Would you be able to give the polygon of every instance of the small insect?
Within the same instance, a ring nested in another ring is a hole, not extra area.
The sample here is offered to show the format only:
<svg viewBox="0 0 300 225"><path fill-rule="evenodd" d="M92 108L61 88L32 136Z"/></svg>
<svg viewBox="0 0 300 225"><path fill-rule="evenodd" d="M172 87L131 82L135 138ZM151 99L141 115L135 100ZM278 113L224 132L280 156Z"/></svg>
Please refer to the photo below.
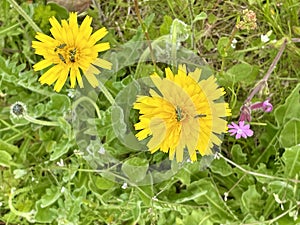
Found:
<svg viewBox="0 0 300 225"><path fill-rule="evenodd" d="M74 49L69 51L69 58L71 62L75 62L76 50L76 48L74 48Z"/></svg>
<svg viewBox="0 0 300 225"><path fill-rule="evenodd" d="M196 118L203 118L207 116L208 115L203 114L199 114L193 117Z"/></svg>
<svg viewBox="0 0 300 225"><path fill-rule="evenodd" d="M58 53L58 55L61 61L65 63L66 63L66 61L62 54Z"/></svg>
<svg viewBox="0 0 300 225"><path fill-rule="evenodd" d="M182 111L178 105L175 110L176 114L176 118L178 122L182 120L182 115L183 117L182 112Z"/></svg>
<svg viewBox="0 0 300 225"><path fill-rule="evenodd" d="M54 50L55 53L58 49L63 49L66 45L64 42L63 44L61 44L57 46L56 47Z"/></svg>

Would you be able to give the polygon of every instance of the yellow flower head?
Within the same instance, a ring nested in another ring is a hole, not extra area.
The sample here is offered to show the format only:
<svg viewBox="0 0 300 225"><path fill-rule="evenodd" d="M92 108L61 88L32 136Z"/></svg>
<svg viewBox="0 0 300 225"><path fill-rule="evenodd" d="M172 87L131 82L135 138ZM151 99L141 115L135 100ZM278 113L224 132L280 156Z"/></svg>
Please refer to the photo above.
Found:
<svg viewBox="0 0 300 225"><path fill-rule="evenodd" d="M80 26L78 26L77 19L77 13L70 13L69 20L70 21L62 20L61 24L53 17L49 19L52 28L50 30L53 38L42 33L37 33L35 38L40 41L33 41L31 46L35 49L35 53L44 57L45 58L33 66L34 70L37 71L53 66L39 78L40 83L50 85L56 82L54 90L58 92L60 91L70 74L70 78L71 88L74 88L76 84L76 79L81 89L83 86L81 72L84 74L90 84L94 87L98 86L98 81L94 75L100 73L100 72L95 66L101 67L107 69L111 69L111 63L105 60L98 58L98 53L109 49L110 47L108 42L95 44L108 33L106 28L101 28L92 34L92 28L91 26L92 18L87 15Z"/></svg>
<svg viewBox="0 0 300 225"><path fill-rule="evenodd" d="M227 122L222 118L232 114L227 104L219 100L225 93L223 88L217 88L216 79L212 76L205 80L200 80L201 70L197 69L193 72L187 74L185 66L179 66L178 73L174 75L169 67L166 70L166 78L162 79L155 73L150 77L155 85L156 89L150 89L150 96L139 96L133 107L139 110L140 116L140 121L135 124L135 129L140 130L135 136L140 140L152 136L147 145L152 154L158 150L165 152L169 152L169 157L172 161L176 153L176 160L180 163L183 159L183 151L187 148L191 161L197 160L196 151L199 151L201 155L211 154L213 145L220 145L221 141L217 135L227 131Z"/></svg>

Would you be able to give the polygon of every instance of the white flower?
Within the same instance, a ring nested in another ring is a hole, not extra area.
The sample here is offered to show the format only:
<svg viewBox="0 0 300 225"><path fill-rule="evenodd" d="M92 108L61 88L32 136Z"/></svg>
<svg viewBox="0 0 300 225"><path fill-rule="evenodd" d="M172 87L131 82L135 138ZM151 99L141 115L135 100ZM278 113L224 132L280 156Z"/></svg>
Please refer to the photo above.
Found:
<svg viewBox="0 0 300 225"><path fill-rule="evenodd" d="M224 200L226 203L228 196L228 192L225 192L224 195Z"/></svg>
<svg viewBox="0 0 300 225"><path fill-rule="evenodd" d="M261 37L261 41L264 43L266 43L270 40L268 36L267 35L263 35L262 33Z"/></svg>
<svg viewBox="0 0 300 225"><path fill-rule="evenodd" d="M128 186L126 182L124 182L121 188L124 189L126 189Z"/></svg>
<svg viewBox="0 0 300 225"><path fill-rule="evenodd" d="M234 38L231 43L231 46L234 50L236 47L237 40Z"/></svg>
<svg viewBox="0 0 300 225"><path fill-rule="evenodd" d="M57 162L57 164L58 166L63 167L64 166L64 162L61 158L59 162Z"/></svg>
<svg viewBox="0 0 300 225"><path fill-rule="evenodd" d="M103 154L101 155L105 154L105 150L103 146L101 146L98 152L100 153L98 154Z"/></svg>

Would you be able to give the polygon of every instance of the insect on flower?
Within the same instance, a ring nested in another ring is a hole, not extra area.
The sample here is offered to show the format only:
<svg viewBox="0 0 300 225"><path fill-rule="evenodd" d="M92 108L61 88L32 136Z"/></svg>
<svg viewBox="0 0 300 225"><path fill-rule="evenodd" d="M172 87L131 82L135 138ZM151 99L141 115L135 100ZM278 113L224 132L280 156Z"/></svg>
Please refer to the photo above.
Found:
<svg viewBox="0 0 300 225"><path fill-rule="evenodd" d="M64 43L62 44L61 44L55 47L54 52L57 52L58 49L62 49L67 45Z"/></svg>
<svg viewBox="0 0 300 225"><path fill-rule="evenodd" d="M76 52L76 48L72 49L74 50L69 50L69 57L70 61L74 63L75 61Z"/></svg>
<svg viewBox="0 0 300 225"><path fill-rule="evenodd" d="M212 76L207 79L200 79L202 73L200 67L191 72L187 72L186 65L179 65L178 72L174 74L169 67L165 71L166 77L162 78L155 73L151 75L151 79L158 91L151 88L149 92L150 96L145 95L139 96L133 106L134 109L138 109L140 114L139 118L139 122L134 125L135 129L140 131L135 135L139 141L150 137L147 146L151 153L158 151L168 153L171 160L175 157L178 162L183 162L184 151L188 151L191 161L197 161L197 151L202 155L213 154L213 146L218 145L222 142L218 136L227 131L227 121L223 118L232 114L227 103L221 101L216 103L215 100L220 99L225 93L223 88L219 88L215 82L216 78Z"/></svg>
<svg viewBox="0 0 300 225"><path fill-rule="evenodd" d="M62 54L60 53L58 53L59 58L62 62L66 63L66 61Z"/></svg>
<svg viewBox="0 0 300 225"><path fill-rule="evenodd" d="M47 70L39 79L40 83L50 85L55 83L54 90L59 92L69 78L71 88L75 88L77 82L81 89L83 86L83 81L82 76L84 76L91 85L93 87L99 86L99 82L97 76L100 72L99 68L111 69L112 65L111 63L103 59L99 58L99 53L108 50L111 45L107 42L99 42L108 32L107 28L102 28L92 33L93 29L91 25L92 21L92 17L86 16L80 25L78 24L77 17L77 13L70 13L68 21L63 19L60 23L55 17L51 17L49 21L52 27L50 28L51 36L38 32L35 38L38 40L32 42L32 46L35 50L36 54L43 56L42 60L34 65L33 68L36 71Z"/></svg>

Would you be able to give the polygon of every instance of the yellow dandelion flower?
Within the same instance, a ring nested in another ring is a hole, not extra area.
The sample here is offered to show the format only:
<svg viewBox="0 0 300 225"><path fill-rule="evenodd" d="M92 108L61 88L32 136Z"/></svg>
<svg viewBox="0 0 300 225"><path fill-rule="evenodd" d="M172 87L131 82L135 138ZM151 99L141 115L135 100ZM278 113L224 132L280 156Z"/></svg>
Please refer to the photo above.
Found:
<svg viewBox="0 0 300 225"><path fill-rule="evenodd" d="M223 88L218 88L215 77L211 76L205 80L200 80L202 70L198 69L187 74L185 66L179 66L178 73L174 75L170 68L165 69L166 77L162 79L155 73L150 77L156 88L150 90L150 96L139 96L133 107L134 109L138 109L140 114L139 119L140 121L134 125L136 130L140 130L135 136L140 140L151 137L147 145L152 154L158 150L165 152L169 152L169 157L172 161L176 153L176 160L180 163L183 159L183 152L187 148L191 161L197 160L196 152L199 151L201 155L211 154L213 145L220 145L221 141L218 136L227 130L227 121L223 118L232 114L227 103L220 101L220 99L225 93Z"/></svg>
<svg viewBox="0 0 300 225"><path fill-rule="evenodd" d="M38 32L35 38L40 41L33 41L32 46L35 50L36 54L43 56L44 59L37 63L33 67L35 71L38 71L50 67L39 79L40 83L50 85L56 82L54 89L55 91L59 92L65 83L70 74L70 78L71 88L74 88L76 84L76 79L81 89L83 87L83 83L81 75L82 72L90 84L94 87L98 86L98 81L94 75L100 73L97 67L100 67L106 69L111 69L111 63L105 60L98 58L98 53L109 49L110 47L108 42L96 44L101 39L109 32L105 28L101 28L92 34L92 28L91 26L92 18L87 15L80 26L78 26L77 17L77 13L70 13L68 21L62 19L61 24L53 17L49 19L50 23L52 27L50 31L53 37Z"/></svg>

